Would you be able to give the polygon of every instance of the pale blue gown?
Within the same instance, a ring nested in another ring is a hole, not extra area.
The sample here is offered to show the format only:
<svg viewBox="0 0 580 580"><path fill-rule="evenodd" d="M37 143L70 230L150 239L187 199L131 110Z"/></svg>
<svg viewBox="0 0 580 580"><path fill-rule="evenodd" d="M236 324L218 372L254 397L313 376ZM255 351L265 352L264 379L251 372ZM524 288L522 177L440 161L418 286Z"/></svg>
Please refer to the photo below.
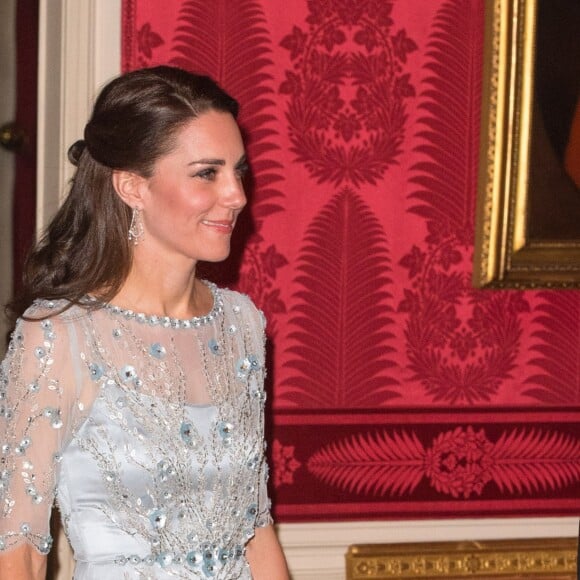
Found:
<svg viewBox="0 0 580 580"><path fill-rule="evenodd" d="M271 524L266 486L267 468L264 457L264 320L247 296L210 285L214 298L213 310L204 317L180 320L135 313L109 305L88 309L77 306L55 315L66 303L37 302L25 313L28 318L55 314L43 320L18 322L0 376L0 429L2 448L0 476L0 550L10 550L26 541L45 555L50 549L49 518L55 495L76 561L76 580L206 578L229 580L251 578L244 550L256 527Z"/></svg>

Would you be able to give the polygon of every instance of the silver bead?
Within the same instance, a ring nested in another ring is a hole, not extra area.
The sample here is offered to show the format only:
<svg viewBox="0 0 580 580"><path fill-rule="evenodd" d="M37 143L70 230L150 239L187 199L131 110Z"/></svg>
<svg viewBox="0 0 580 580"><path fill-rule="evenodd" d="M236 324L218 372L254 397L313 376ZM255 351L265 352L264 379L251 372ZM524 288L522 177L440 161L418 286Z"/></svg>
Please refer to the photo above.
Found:
<svg viewBox="0 0 580 580"><path fill-rule="evenodd" d="M203 558L200 552L192 550L193 551L188 552L187 557L186 555L186 560L189 566L194 567L196 567L200 565L203 560Z"/></svg>
<svg viewBox="0 0 580 580"><path fill-rule="evenodd" d="M172 564L173 558L172 554L168 552L162 552L157 556L156 560L160 565L160 566L164 568Z"/></svg>
<svg viewBox="0 0 580 580"><path fill-rule="evenodd" d="M60 415L60 411L58 411L56 415L54 415L51 419L51 426L55 429L59 429L63 426L63 422Z"/></svg>
<svg viewBox="0 0 580 580"><path fill-rule="evenodd" d="M42 554L48 554L51 548L52 544L52 537L50 536L44 536L43 538L42 536L38 546L39 550Z"/></svg>
<svg viewBox="0 0 580 580"><path fill-rule="evenodd" d="M131 365L125 365L121 370L120 374L122 379L124 383L134 380L137 375L135 368Z"/></svg>

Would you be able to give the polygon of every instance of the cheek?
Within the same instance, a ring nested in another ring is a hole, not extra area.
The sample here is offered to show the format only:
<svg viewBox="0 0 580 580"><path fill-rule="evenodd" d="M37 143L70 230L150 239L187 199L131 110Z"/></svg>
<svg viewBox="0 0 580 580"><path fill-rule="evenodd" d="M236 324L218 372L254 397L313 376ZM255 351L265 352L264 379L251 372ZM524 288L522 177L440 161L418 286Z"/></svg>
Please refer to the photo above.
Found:
<svg viewBox="0 0 580 580"><path fill-rule="evenodd" d="M200 188L193 188L186 191L181 191L175 198L175 207L180 209L185 214L190 217L206 212L213 207L215 201L214 197L211 193Z"/></svg>
<svg viewBox="0 0 580 580"><path fill-rule="evenodd" d="M151 219L172 219L178 222L187 221L208 210L215 204L215 198L210 187L204 187L191 181L173 180L168 179L162 188L152 192L152 196Z"/></svg>

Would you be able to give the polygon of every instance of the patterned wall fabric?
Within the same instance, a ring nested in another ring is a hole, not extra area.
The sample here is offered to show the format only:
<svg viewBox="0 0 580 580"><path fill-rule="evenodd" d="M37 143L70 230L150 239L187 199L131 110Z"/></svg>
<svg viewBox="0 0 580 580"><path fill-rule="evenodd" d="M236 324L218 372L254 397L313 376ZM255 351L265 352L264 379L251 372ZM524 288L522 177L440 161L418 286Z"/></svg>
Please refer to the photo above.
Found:
<svg viewBox="0 0 580 580"><path fill-rule="evenodd" d="M571 515L580 513L580 292L473 291L471 281L478 152L484 0L163 0L123 0L123 69L169 63L212 75L242 103L241 120L252 165L251 208L237 234L234 254L227 264L209 271L208 276L249 293L269 318L272 489L278 521L527 515Z"/></svg>

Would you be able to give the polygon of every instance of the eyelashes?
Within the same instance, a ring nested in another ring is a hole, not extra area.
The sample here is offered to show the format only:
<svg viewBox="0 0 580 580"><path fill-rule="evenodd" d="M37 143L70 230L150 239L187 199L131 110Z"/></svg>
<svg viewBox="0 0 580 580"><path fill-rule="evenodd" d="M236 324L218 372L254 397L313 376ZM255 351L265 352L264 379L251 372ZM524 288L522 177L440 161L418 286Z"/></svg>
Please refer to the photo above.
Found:
<svg viewBox="0 0 580 580"><path fill-rule="evenodd" d="M207 167L195 173L194 176L206 181L212 181L216 179L218 173L218 169L214 167ZM235 167L235 172L238 178L241 179L248 173L249 169L248 163L244 162L239 164Z"/></svg>
<svg viewBox="0 0 580 580"><path fill-rule="evenodd" d="M239 177L242 178L248 173L249 169L249 164L245 162L238 164L235 169L236 172Z"/></svg>
<svg viewBox="0 0 580 580"><path fill-rule="evenodd" d="M194 174L194 177L198 177L202 179L207 181L211 181L214 180L217 173L216 169L212 167L208 168L206 168L201 170Z"/></svg>

